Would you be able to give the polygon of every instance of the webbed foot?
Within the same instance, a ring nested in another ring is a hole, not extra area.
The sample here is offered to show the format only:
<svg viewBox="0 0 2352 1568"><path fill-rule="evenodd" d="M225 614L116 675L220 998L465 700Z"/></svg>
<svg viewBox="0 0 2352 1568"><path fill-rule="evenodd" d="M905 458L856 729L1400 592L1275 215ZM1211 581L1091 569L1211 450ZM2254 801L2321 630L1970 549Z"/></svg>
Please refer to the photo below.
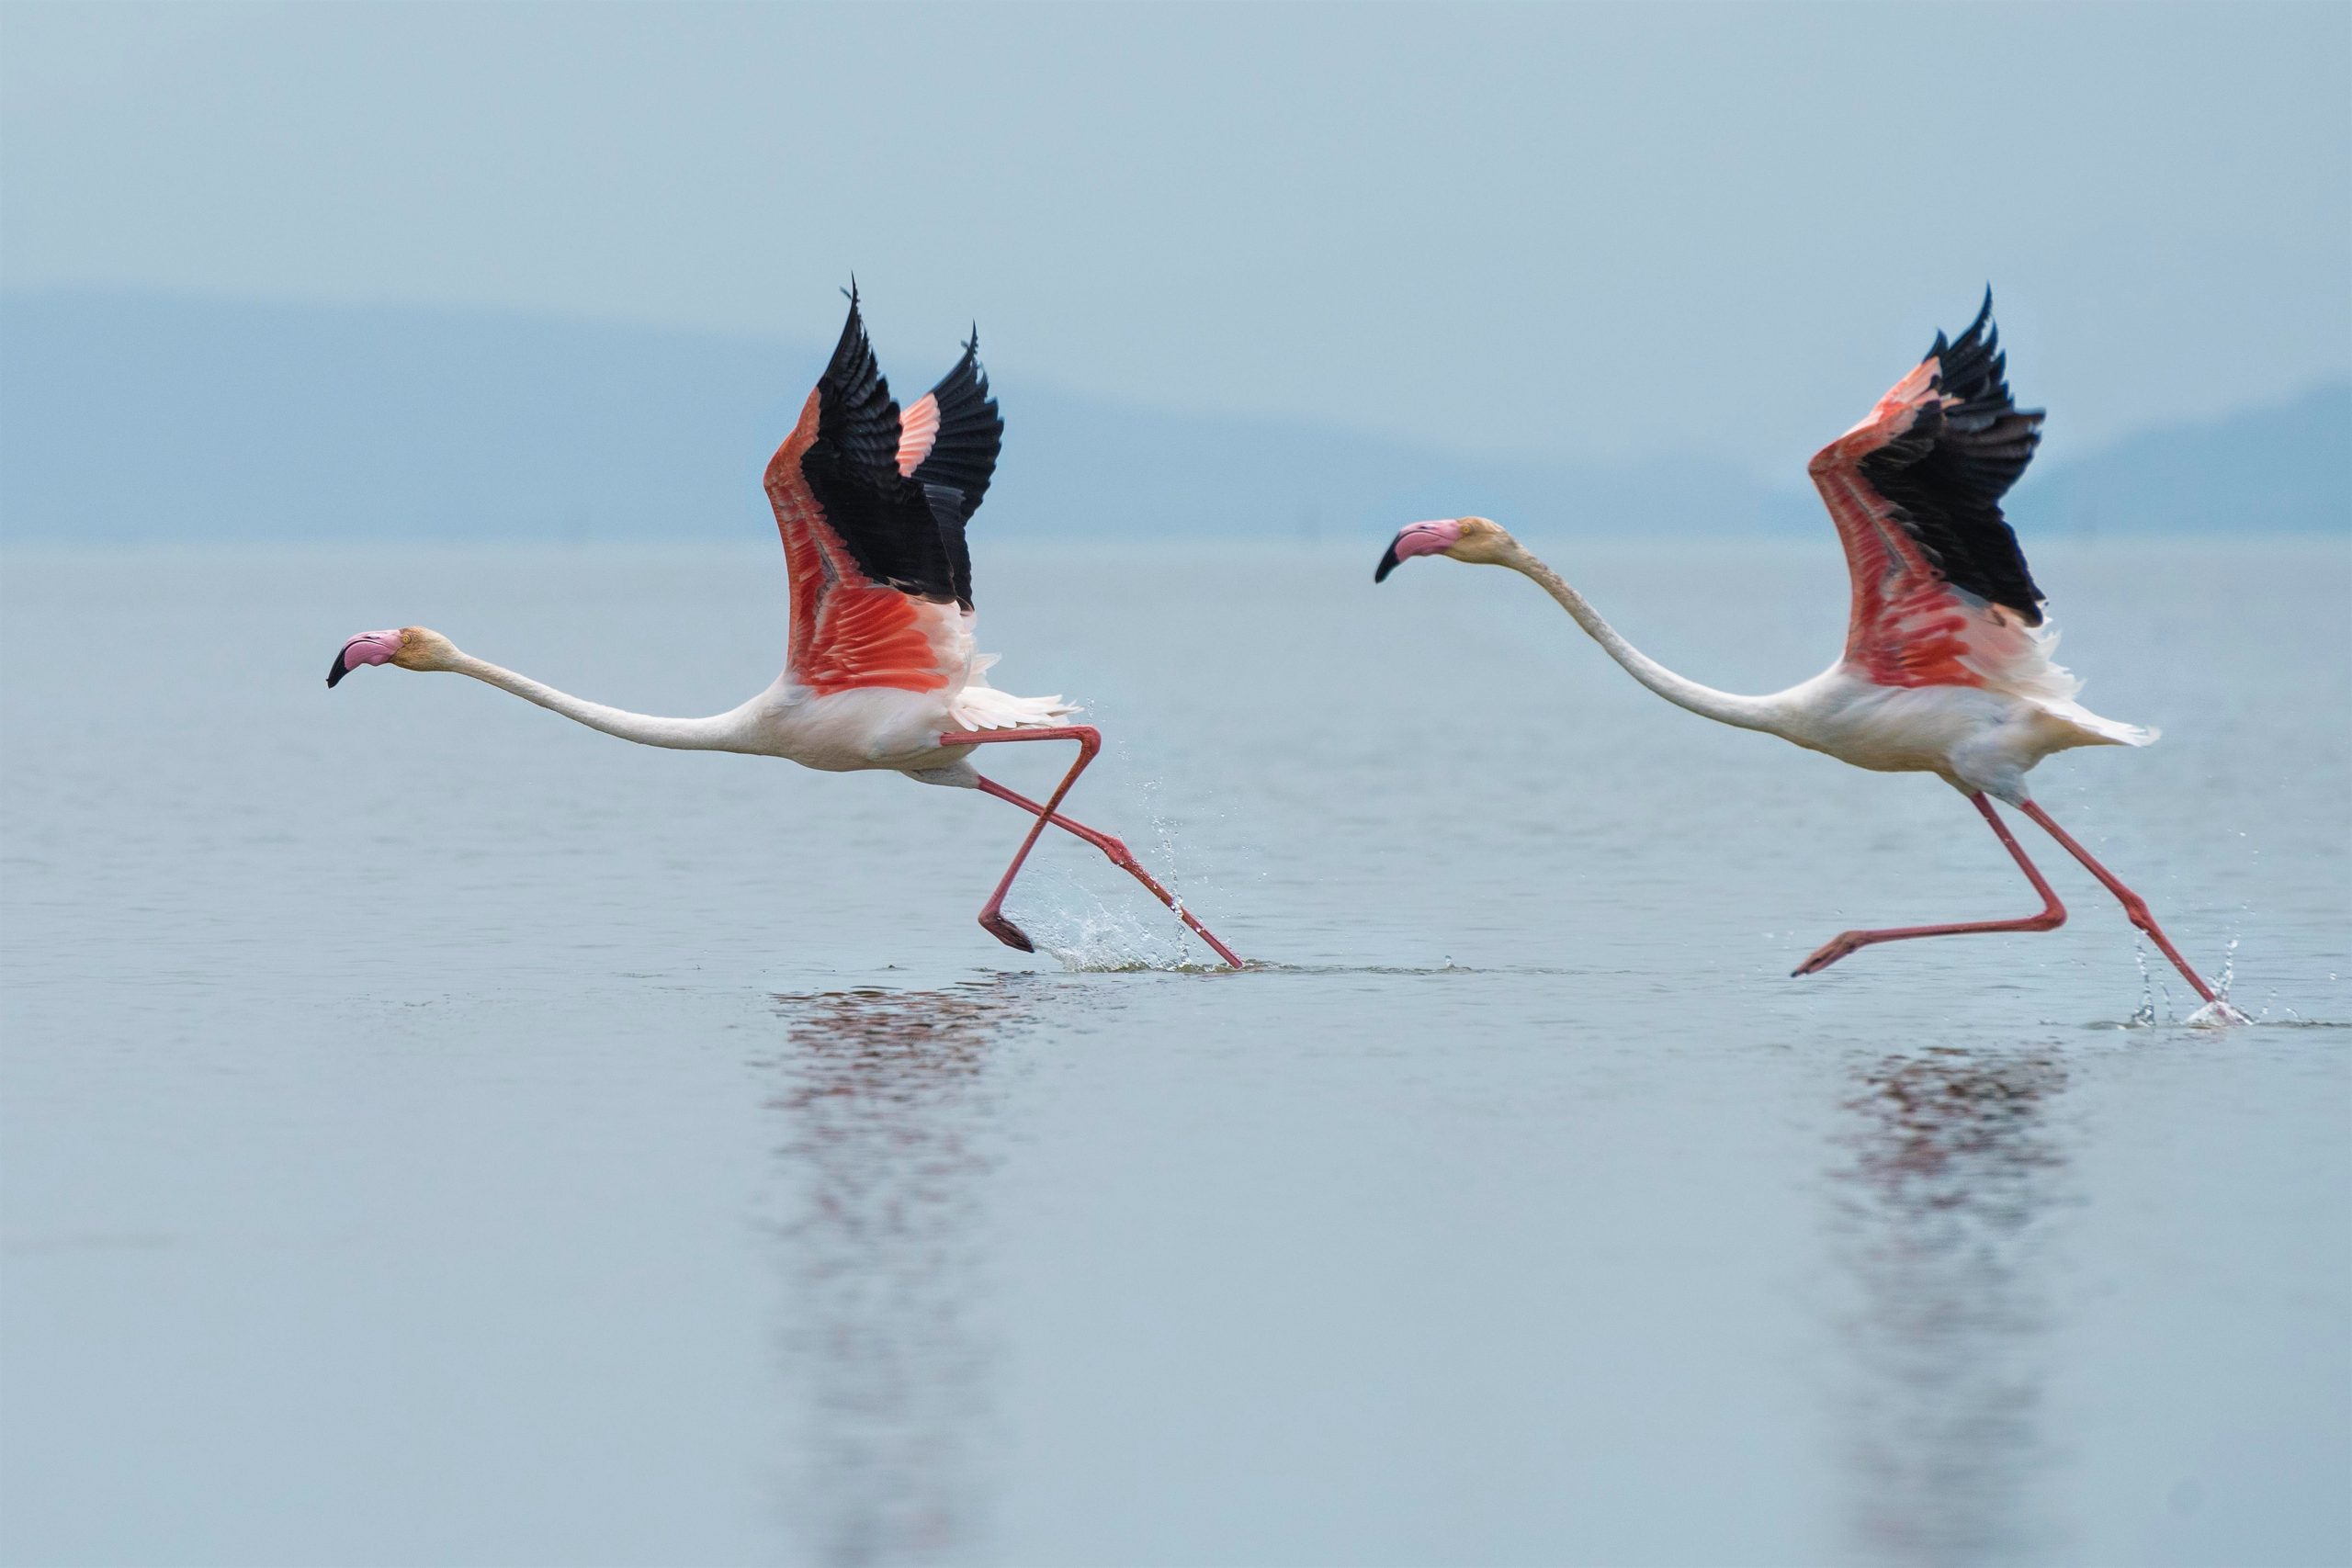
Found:
<svg viewBox="0 0 2352 1568"><path fill-rule="evenodd" d="M1813 953L1792 973L1792 977L1801 977L1822 970L1867 944L1864 932L1850 931L1839 934Z"/></svg>
<svg viewBox="0 0 2352 1568"><path fill-rule="evenodd" d="M1024 931L1000 910L984 910L978 918L978 923L992 935L1007 946L1024 953L1035 952L1034 943Z"/></svg>

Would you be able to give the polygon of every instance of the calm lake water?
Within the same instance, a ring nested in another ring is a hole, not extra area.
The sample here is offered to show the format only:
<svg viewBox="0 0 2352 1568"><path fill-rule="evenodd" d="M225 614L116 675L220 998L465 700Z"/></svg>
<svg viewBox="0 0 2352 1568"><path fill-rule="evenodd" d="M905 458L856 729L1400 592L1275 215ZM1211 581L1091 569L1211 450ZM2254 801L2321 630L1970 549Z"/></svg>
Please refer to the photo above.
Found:
<svg viewBox="0 0 2352 1568"><path fill-rule="evenodd" d="M1874 948L1802 983L1787 971L1845 926L2026 913L2033 897L1970 810L1933 779L1871 775L1676 711L1635 687L1525 581L1424 562L1374 590L1371 536L1342 549L1095 551L980 544L981 628L1009 689L1082 699L1111 740L1070 808L1125 835L1261 971L1204 973L1170 919L1080 845L1053 842L1010 907L1057 953L1012 954L972 923L1023 823L978 795L623 745L462 679L366 670L330 694L320 679L344 636L408 620L586 696L659 712L717 712L771 679L786 636L784 570L774 550L12 556L0 565L6 747L0 1553L15 1563L2319 1563L2352 1554L2352 694L2344 545L2084 545L2034 553L2095 710L2167 731L2153 750L2073 752L2035 775L2042 802L2136 886L2259 1026L2184 1029L2192 1002L2080 869L2022 829L2075 916L2063 931ZM1842 634L1843 569L1820 540L1644 548L1532 538L1641 645L1713 684L1770 690L1816 671ZM1038 749L991 769L1039 789L1061 762Z"/></svg>

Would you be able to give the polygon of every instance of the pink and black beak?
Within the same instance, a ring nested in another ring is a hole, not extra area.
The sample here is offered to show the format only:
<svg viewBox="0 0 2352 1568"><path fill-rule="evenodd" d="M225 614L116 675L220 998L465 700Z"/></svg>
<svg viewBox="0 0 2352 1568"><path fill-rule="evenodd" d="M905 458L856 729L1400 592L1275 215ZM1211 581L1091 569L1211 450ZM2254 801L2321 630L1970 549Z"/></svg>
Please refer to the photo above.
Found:
<svg viewBox="0 0 2352 1568"><path fill-rule="evenodd" d="M1404 560L1418 556L1442 553L1460 540L1463 530L1460 520L1438 520L1412 524L1401 530L1391 542L1375 570L1374 582L1381 582Z"/></svg>
<svg viewBox="0 0 2352 1568"><path fill-rule="evenodd" d="M336 656L326 677L326 684L331 689L355 669L366 665L379 665L388 662L397 654L403 641L403 633L395 629L363 634L349 639Z"/></svg>

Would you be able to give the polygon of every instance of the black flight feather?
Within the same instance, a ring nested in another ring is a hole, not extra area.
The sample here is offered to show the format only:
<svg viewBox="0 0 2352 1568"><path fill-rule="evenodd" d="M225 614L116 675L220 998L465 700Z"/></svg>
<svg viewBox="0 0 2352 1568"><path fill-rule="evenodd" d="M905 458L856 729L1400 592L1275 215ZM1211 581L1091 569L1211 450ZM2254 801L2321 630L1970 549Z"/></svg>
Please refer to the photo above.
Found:
<svg viewBox="0 0 2352 1568"><path fill-rule="evenodd" d="M927 487L898 472L897 453L901 433L900 413L879 370L853 291L848 317L831 361L819 382L819 421L816 437L800 459L803 478L865 579L926 600L969 604L968 563L963 558L959 519L956 547L951 551Z"/></svg>
<svg viewBox="0 0 2352 1568"><path fill-rule="evenodd" d="M1926 359L1938 362L1937 388L1955 402L1924 408L1908 432L1858 464L1862 477L1891 504L1898 520L1949 582L2018 614L2029 626L2041 624L2043 598L1998 503L2025 470L2039 442L2043 411L2018 409L2005 378L2006 356L1999 350L1989 287L1978 316L1956 342L1939 333Z"/></svg>
<svg viewBox="0 0 2352 1568"><path fill-rule="evenodd" d="M911 477L925 488L953 570L956 597L966 608L971 605L969 558L964 528L988 491L1001 444L1003 423L977 355L977 327L957 363L931 390L940 417L933 446Z"/></svg>

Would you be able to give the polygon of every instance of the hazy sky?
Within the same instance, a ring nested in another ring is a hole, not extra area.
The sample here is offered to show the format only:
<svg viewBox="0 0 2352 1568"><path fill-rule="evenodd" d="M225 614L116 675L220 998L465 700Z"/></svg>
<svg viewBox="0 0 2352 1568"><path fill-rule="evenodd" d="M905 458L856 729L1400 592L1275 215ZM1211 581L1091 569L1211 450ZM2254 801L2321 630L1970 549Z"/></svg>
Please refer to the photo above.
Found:
<svg viewBox="0 0 2352 1568"><path fill-rule="evenodd" d="M838 328L840 282L856 269L889 364L926 376L974 315L992 360L1081 389L1199 411L1283 412L1454 446L1595 457L1712 452L1786 479L1995 283L2021 396L2052 407L2052 450L2283 394L2352 365L2352 6L1138 7L36 6L0 6L0 280L10 286L108 285L334 300L459 303L820 339Z"/></svg>

